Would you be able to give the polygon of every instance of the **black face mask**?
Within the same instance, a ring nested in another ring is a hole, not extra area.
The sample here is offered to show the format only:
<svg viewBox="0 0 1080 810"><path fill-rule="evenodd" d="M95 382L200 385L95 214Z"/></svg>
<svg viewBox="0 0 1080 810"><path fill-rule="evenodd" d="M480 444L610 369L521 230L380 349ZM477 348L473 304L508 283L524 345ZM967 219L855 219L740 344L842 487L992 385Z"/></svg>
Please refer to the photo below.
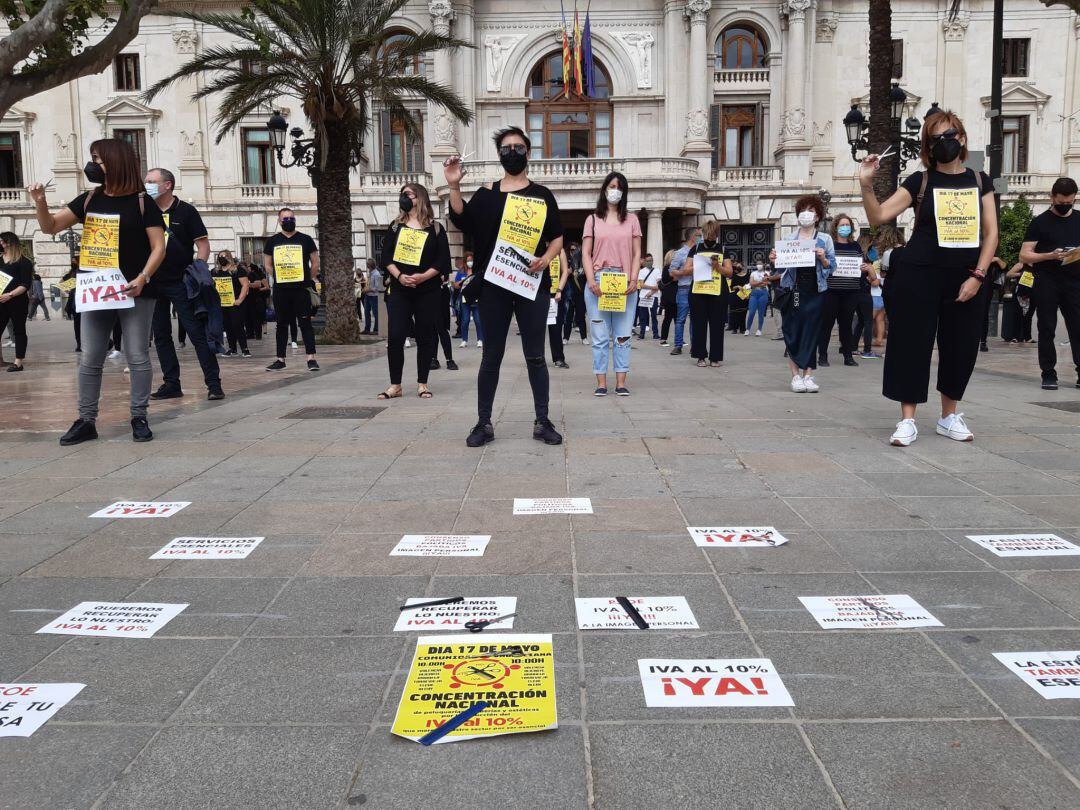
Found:
<svg viewBox="0 0 1080 810"><path fill-rule="evenodd" d="M959 140L955 138L942 138L934 143L931 153L934 160L938 164L947 164L952 162L958 158L963 147Z"/></svg>
<svg viewBox="0 0 1080 810"><path fill-rule="evenodd" d="M408 195L402 194L399 198L399 208L403 213L408 214L414 208L414 202Z"/></svg>
<svg viewBox="0 0 1080 810"><path fill-rule="evenodd" d="M513 176L517 176L524 172L528 164L528 159L527 155L512 152L507 155L500 155L500 162L507 173Z"/></svg>
<svg viewBox="0 0 1080 810"><path fill-rule="evenodd" d="M105 173L101 165L90 160L84 167L84 174L89 182L96 185L103 185L105 182Z"/></svg>
<svg viewBox="0 0 1080 810"><path fill-rule="evenodd" d="M284 232L291 232L295 231L296 227L296 219L293 217L290 217L281 219L281 227Z"/></svg>
<svg viewBox="0 0 1080 810"><path fill-rule="evenodd" d="M1068 216L1070 211L1073 209L1073 205L1069 204L1054 204L1052 207L1057 214L1061 216Z"/></svg>

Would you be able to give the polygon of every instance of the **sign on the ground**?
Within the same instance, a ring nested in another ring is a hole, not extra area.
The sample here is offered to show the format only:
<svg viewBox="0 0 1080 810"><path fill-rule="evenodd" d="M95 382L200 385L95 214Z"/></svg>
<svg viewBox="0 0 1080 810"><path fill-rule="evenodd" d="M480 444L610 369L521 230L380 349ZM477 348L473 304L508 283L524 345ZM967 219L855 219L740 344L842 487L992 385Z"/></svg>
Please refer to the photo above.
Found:
<svg viewBox="0 0 1080 810"><path fill-rule="evenodd" d="M447 742L499 735L555 729L557 724L552 638L551 634L503 634L487 635L482 633L452 636L425 636L418 639L412 663L392 727L392 733L416 741L482 702L489 704L483 710L436 741Z"/></svg>
<svg viewBox="0 0 1080 810"><path fill-rule="evenodd" d="M699 625L685 597L680 596L637 597L631 596L629 602L649 625L650 629L698 629ZM578 628L583 630L598 629L633 629L637 626L615 597L575 598Z"/></svg>
<svg viewBox="0 0 1080 810"><path fill-rule="evenodd" d="M987 549L997 556L1003 557L1051 556L1080 555L1080 547L1054 534L1019 534L1015 535L968 535L968 539Z"/></svg>
<svg viewBox="0 0 1080 810"><path fill-rule="evenodd" d="M491 535L457 535L423 534L421 535L404 535L391 552L389 556L426 556L430 557L453 556L483 556Z"/></svg>
<svg viewBox="0 0 1080 810"><path fill-rule="evenodd" d="M696 546L711 548L735 548L774 547L787 543L788 539L771 526L759 527L686 527Z"/></svg>
<svg viewBox="0 0 1080 810"><path fill-rule="evenodd" d="M829 596L799 597L800 601L823 629L869 629L943 626L940 622L908 595L868 595L864 596Z"/></svg>
<svg viewBox="0 0 1080 810"><path fill-rule="evenodd" d="M37 633L88 636L132 638L148 638L152 636L188 606L188 604L88 602L81 603L37 631Z"/></svg>
<svg viewBox="0 0 1080 810"><path fill-rule="evenodd" d="M438 597L420 597L406 599L406 609L402 610L393 631L448 631L467 632L466 622L490 620L516 612L517 597L466 597L463 601L427 607L409 609L408 606L438 600ZM514 621L514 616L486 625L484 630L512 629Z"/></svg>
<svg viewBox="0 0 1080 810"><path fill-rule="evenodd" d="M769 659L757 658L753 659L639 659L639 673L647 707L704 707L793 706L794 702Z"/></svg>
<svg viewBox="0 0 1080 810"><path fill-rule="evenodd" d="M0 683L0 737L29 737L62 708L85 688L85 684L73 683L26 683L10 684Z"/></svg>
<svg viewBox="0 0 1080 810"><path fill-rule="evenodd" d="M162 518L171 517L188 506L192 502L117 502L92 514L90 518L108 518L112 519L141 518Z"/></svg>
<svg viewBox="0 0 1080 810"><path fill-rule="evenodd" d="M148 559L196 559L200 560L245 559L265 538L263 537L176 537Z"/></svg>
<svg viewBox="0 0 1080 810"><path fill-rule="evenodd" d="M1002 653L993 653L994 657L1022 680L1046 699L1080 699L1080 650L1075 649L1068 651L1018 652Z"/></svg>
<svg viewBox="0 0 1080 810"><path fill-rule="evenodd" d="M514 498L513 515L541 515L564 514L594 514L590 498Z"/></svg>

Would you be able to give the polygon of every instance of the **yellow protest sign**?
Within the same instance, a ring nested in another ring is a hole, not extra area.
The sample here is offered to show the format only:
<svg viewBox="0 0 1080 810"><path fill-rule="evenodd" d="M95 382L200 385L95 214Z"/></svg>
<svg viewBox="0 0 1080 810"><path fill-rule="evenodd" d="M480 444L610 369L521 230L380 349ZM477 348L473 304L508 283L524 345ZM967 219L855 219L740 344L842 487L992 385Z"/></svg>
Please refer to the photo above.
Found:
<svg viewBox="0 0 1080 810"><path fill-rule="evenodd" d="M718 296L724 292L724 279L720 270L720 266L723 260L723 254L712 252L695 254L695 264L700 257L704 261L711 263L711 280L694 280L691 293Z"/></svg>
<svg viewBox="0 0 1080 810"><path fill-rule="evenodd" d="M119 238L120 218L119 214L94 214L88 213L85 217L80 252L80 270L105 269L119 269Z"/></svg>
<svg viewBox="0 0 1080 810"><path fill-rule="evenodd" d="M428 237L428 231L404 227L399 231L393 259L393 263L414 266L420 266L423 250Z"/></svg>
<svg viewBox="0 0 1080 810"><path fill-rule="evenodd" d="M170 212L163 212L162 214L164 222L165 230L165 239L167 245L170 237L171 217Z"/></svg>
<svg viewBox="0 0 1080 810"><path fill-rule="evenodd" d="M550 634L485 634L479 635L424 636L419 638L391 731L397 735L417 741L480 702L489 704L476 715L437 741L443 742L554 729L557 724L552 638Z"/></svg>
<svg viewBox="0 0 1080 810"><path fill-rule="evenodd" d="M73 278L63 281L58 282L55 286L63 292L67 292L69 293L74 290L77 284L77 279L73 277Z"/></svg>
<svg viewBox="0 0 1080 810"><path fill-rule="evenodd" d="M535 255L540 242L547 215L547 206L544 200L510 193L506 200L497 239L507 242L531 255Z"/></svg>
<svg viewBox="0 0 1080 810"><path fill-rule="evenodd" d="M232 277L214 277L214 282L223 308L233 307L235 304L235 298Z"/></svg>
<svg viewBox="0 0 1080 810"><path fill-rule="evenodd" d="M1018 282L1019 286L1029 287L1029 288L1033 287L1034 281L1034 276L1031 271L1025 270L1021 275Z"/></svg>
<svg viewBox="0 0 1080 810"><path fill-rule="evenodd" d="M549 265L549 271L551 283L550 291L554 294L558 291L558 287L561 276L561 260L559 256L555 256L551 261Z"/></svg>
<svg viewBox="0 0 1080 810"><path fill-rule="evenodd" d="M736 295L743 300L747 300L752 292L748 286L743 286L736 291Z"/></svg>
<svg viewBox="0 0 1080 810"><path fill-rule="evenodd" d="M979 190L975 187L959 189L939 188L934 189L934 208L939 246L946 248L978 248L980 241L980 207Z"/></svg>
<svg viewBox="0 0 1080 810"><path fill-rule="evenodd" d="M303 248L299 245L276 245L273 250L273 261L276 283L285 283L302 282L304 278Z"/></svg>
<svg viewBox="0 0 1080 810"><path fill-rule="evenodd" d="M599 310L609 312L624 312L626 307L626 295L628 283L627 276L621 272L600 272L598 281L601 291L601 295L599 299Z"/></svg>

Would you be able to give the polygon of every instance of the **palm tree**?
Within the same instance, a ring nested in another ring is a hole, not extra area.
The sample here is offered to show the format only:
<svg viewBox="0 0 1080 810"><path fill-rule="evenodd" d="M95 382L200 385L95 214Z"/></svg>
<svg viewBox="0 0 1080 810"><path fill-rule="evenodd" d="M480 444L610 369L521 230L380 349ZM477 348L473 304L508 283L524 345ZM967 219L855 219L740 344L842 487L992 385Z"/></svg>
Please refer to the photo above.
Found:
<svg viewBox="0 0 1080 810"><path fill-rule="evenodd" d="M386 27L408 0L250 0L249 8L234 14L177 10L172 15L218 29L232 36L236 42L207 48L145 92L148 100L182 79L205 75L205 83L193 95L193 100L219 95L220 101L214 122L217 142L249 116L264 113L280 96L296 99L314 134L314 162L310 170L316 188L323 284L327 297L327 323L323 338L330 342L358 342L359 330L353 309L352 217L350 191L350 168L359 162L375 104L401 124L409 134L418 135L420 126L405 104L407 99L423 99L440 106L461 122L469 122L473 115L454 91L410 70L428 52L472 46L451 37L429 32L395 37L393 47L384 47Z"/></svg>
<svg viewBox="0 0 1080 810"><path fill-rule="evenodd" d="M891 0L868 0L869 38L868 46L870 87L869 92L870 111L868 137L871 151L882 150L894 140L894 134L891 113L890 93L892 78ZM899 159L894 155L882 161L882 169L875 175L874 182L875 193L879 200L884 200L895 191L893 168L893 162Z"/></svg>

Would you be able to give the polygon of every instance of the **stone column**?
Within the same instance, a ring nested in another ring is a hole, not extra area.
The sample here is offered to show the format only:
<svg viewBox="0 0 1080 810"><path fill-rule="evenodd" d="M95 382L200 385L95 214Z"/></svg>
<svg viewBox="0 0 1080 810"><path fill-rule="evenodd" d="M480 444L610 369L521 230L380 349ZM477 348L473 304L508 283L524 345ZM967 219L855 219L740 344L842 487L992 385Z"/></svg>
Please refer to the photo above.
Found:
<svg viewBox="0 0 1080 810"><path fill-rule="evenodd" d="M662 223L663 209L650 209L646 211L647 217L646 244L643 253L652 253L655 267L661 267L664 252Z"/></svg>
<svg viewBox="0 0 1080 810"><path fill-rule="evenodd" d="M784 61L784 109L781 119L780 146L779 154L784 170L785 181L789 183L808 183L810 179L810 143L807 131L808 121L806 95L806 86L809 69L807 58L807 14L814 6L817 0L782 0L780 10L787 20L786 54Z"/></svg>
<svg viewBox="0 0 1080 810"><path fill-rule="evenodd" d="M1069 112L1080 107L1080 80L1076 75L1080 65L1080 14L1073 17L1073 38L1068 50L1066 62L1066 98L1065 111ZM1062 122L1065 128L1064 139L1067 146L1064 158L1063 175L1074 177L1080 176L1080 112Z"/></svg>
<svg viewBox="0 0 1080 810"><path fill-rule="evenodd" d="M457 152L457 122L444 108L429 104L429 114L434 142L429 151L431 157L433 178L438 182L442 182L441 167L444 158ZM438 35L449 36L454 15L450 0L429 0L428 5L433 31ZM435 51L434 58L434 82L448 86L453 85L451 54L447 49Z"/></svg>
<svg viewBox="0 0 1080 810"><path fill-rule="evenodd" d="M964 109L966 80L967 49L964 41L971 19L971 12L962 9L955 19L946 18L942 23L944 45L942 69L938 72L937 97L943 109Z"/></svg>
<svg viewBox="0 0 1080 810"><path fill-rule="evenodd" d="M711 179L711 148L708 128L711 97L711 85L709 65L709 49L706 42L706 28L712 0L687 0L684 16L690 21L688 96L688 111L686 115L685 143L681 154L685 157L697 159L699 163L699 175L706 180Z"/></svg>

